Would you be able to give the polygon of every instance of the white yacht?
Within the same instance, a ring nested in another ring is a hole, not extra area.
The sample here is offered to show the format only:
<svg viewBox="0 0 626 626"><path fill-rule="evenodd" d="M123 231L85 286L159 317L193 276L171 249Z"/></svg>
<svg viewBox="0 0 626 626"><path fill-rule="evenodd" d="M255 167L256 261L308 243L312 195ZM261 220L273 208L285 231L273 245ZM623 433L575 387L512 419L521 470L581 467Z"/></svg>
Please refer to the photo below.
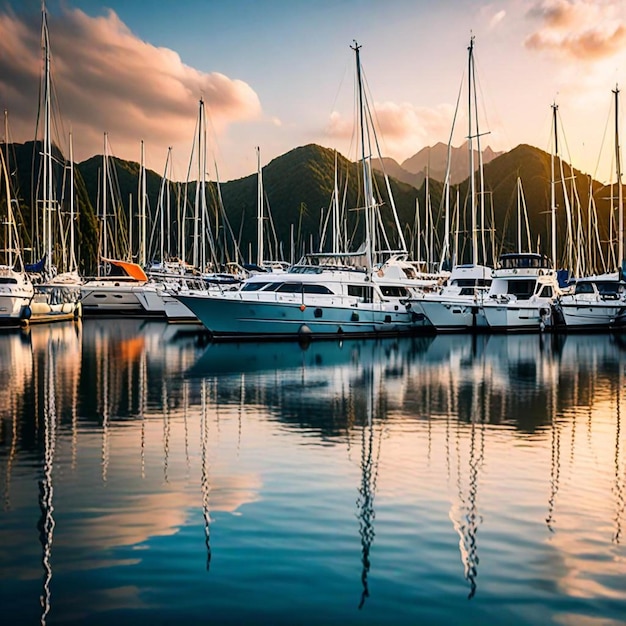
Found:
<svg viewBox="0 0 626 626"><path fill-rule="evenodd" d="M105 275L87 280L81 286L81 299L83 316L98 315L149 315L138 298L138 288L144 286L148 281L148 277L139 264L113 259L105 259L101 260L105 271Z"/></svg>
<svg viewBox="0 0 626 626"><path fill-rule="evenodd" d="M492 279L491 274L492 270L486 266L467 264L454 267L446 283L438 291L431 293L423 293L411 302L415 310L421 310L432 325L438 332L455 331L465 331L473 329L484 329L488 326L482 309L484 297L491 284Z"/></svg>
<svg viewBox="0 0 626 626"><path fill-rule="evenodd" d="M573 287L573 292L563 294L559 297L557 305L562 315L566 329L607 329L624 325L626 321L626 283L618 272L585 277L577 279Z"/></svg>
<svg viewBox="0 0 626 626"><path fill-rule="evenodd" d="M3 151L0 150L1 179L0 189L4 188L6 200L6 219L3 215L3 220L6 227L5 245L0 251L0 325L18 325L30 316L30 303L34 294L34 286L25 270L19 248L19 239L16 224L13 213L13 202L9 177Z"/></svg>
<svg viewBox="0 0 626 626"><path fill-rule="evenodd" d="M405 281L386 279L360 265L350 264L350 255L326 255L309 255L285 272L255 275L246 280L238 290L205 294L181 293L175 296L194 313L215 339L254 338L323 338L347 336L377 336L410 333L427 326L424 316L413 311L409 300L417 294Z"/></svg>
<svg viewBox="0 0 626 626"><path fill-rule="evenodd" d="M482 305L482 310L490 330L495 331L522 330L541 330L555 326L555 317L554 305L561 292L556 273L547 257L534 253L510 253L501 255L498 266L492 273L492 283Z"/></svg>

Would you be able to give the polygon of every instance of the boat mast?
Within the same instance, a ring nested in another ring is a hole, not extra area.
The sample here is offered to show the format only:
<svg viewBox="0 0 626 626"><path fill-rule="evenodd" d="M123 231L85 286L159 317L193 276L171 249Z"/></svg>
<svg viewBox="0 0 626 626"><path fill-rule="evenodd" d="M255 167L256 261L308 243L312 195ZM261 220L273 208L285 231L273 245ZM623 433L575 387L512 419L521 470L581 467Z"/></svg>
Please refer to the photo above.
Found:
<svg viewBox="0 0 626 626"><path fill-rule="evenodd" d="M141 139L140 158L140 182L139 195L140 199L139 232L139 236L140 240L139 245L139 263L142 267L146 267L146 236L147 232L146 215L146 179L145 164L144 141Z"/></svg>
<svg viewBox="0 0 626 626"><path fill-rule="evenodd" d="M108 155L108 135L105 131L104 136L103 171L102 192L102 258L108 258L108 236L107 215L108 193L108 182L109 174L108 170L109 166ZM99 273L100 271L100 262L99 264Z"/></svg>
<svg viewBox="0 0 626 626"><path fill-rule="evenodd" d="M43 190L44 196L42 204L43 212L43 228L46 253L45 270L46 278L50 279L52 275L52 209L53 190L52 167L51 138L51 127L50 60L49 37L47 23L47 15L45 5L45 0L42 0L42 37L44 64L43 87L44 111L43 169Z"/></svg>
<svg viewBox="0 0 626 626"><path fill-rule="evenodd" d="M73 148L73 136L70 130L69 137L70 174L70 246L69 263L68 272L77 272L77 261L75 251L75 194L74 171Z"/></svg>
<svg viewBox="0 0 626 626"><path fill-rule="evenodd" d="M472 35L470 40L468 62L468 80L469 84L468 95L468 120L469 124L468 135L469 162L470 172L470 191L471 213L471 224L472 234L471 238L472 244L472 265L478 265L478 252L476 204L475 174L474 161L473 138L473 127L472 112L473 108L472 104L473 96L472 82L473 76L473 58L474 36Z"/></svg>
<svg viewBox="0 0 626 626"><path fill-rule="evenodd" d="M559 140L557 128L557 112L560 106L554 102L552 104L552 120L554 136L554 145L550 161L550 232L552 252L552 265L556 270L557 264L556 260L557 255L556 250L556 181L554 173L554 160L559 151Z"/></svg>
<svg viewBox="0 0 626 626"><path fill-rule="evenodd" d="M0 156L2 159L2 172L6 190L7 216L7 220L6 257L5 261L9 267L13 267L14 263L13 258L14 250L13 248L15 244L13 238L15 225L12 210L12 204L10 180L8 175L9 167L8 132L8 111L4 110L4 125L5 139L4 146L6 153L6 158L4 153L0 152Z"/></svg>
<svg viewBox="0 0 626 626"><path fill-rule="evenodd" d="M340 237L340 217L339 213L340 209L339 205L338 184L338 160L337 151L335 150L334 184L332 209L333 221L333 240L332 251L334 254L338 254L341 248Z"/></svg>
<svg viewBox="0 0 626 626"><path fill-rule="evenodd" d="M355 51L357 76L358 98L358 119L360 131L361 151L361 155L363 172L363 181L365 221L366 266L369 271L372 267L372 249L371 232L373 216L369 214L372 211L371 200L373 196L371 188L370 170L369 169L365 149L365 124L366 122L364 113L363 90L360 60L360 47L355 40L354 45L350 48Z"/></svg>
<svg viewBox="0 0 626 626"><path fill-rule="evenodd" d="M618 266L621 270L624 264L624 230L623 207L623 194L620 152L619 137L619 89L617 85L614 91L615 99L615 148L616 170L616 180L618 188Z"/></svg>
<svg viewBox="0 0 626 626"><path fill-rule="evenodd" d="M257 263L259 267L263 267L264 248L263 225L263 194L264 194L260 154L260 147L256 146L257 158Z"/></svg>

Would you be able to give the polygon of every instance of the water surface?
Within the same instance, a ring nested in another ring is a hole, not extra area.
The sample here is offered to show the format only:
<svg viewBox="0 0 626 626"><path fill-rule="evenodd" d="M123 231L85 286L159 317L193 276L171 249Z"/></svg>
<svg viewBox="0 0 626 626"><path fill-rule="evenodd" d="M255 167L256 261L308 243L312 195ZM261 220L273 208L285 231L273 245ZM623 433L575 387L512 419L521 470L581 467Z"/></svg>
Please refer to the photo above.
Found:
<svg viewBox="0 0 626 626"><path fill-rule="evenodd" d="M132 320L87 320L0 335L0 597L2 622L9 624L473 624L621 624L626 614L626 553L624 536L626 461L623 421L625 344L618 335L444 336L299 344L205 344L186 327Z"/></svg>

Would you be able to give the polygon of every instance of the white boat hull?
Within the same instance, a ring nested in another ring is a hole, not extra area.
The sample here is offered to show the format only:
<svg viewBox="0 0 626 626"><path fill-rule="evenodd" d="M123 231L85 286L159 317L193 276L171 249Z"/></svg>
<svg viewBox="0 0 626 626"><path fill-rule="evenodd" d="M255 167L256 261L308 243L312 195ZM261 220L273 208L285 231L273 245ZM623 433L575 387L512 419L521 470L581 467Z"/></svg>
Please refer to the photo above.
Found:
<svg viewBox="0 0 626 626"><path fill-rule="evenodd" d="M598 300L596 301L582 301L560 302L560 308L566 328L591 329L605 329L626 324L626 304L623 300L605 301Z"/></svg>
<svg viewBox="0 0 626 626"><path fill-rule="evenodd" d="M137 284L126 284L121 282L101 281L90 281L81 286L81 299L83 311L83 315L88 316L96 315L129 316L134 315L138 316L149 315L137 296Z"/></svg>
<svg viewBox="0 0 626 626"><path fill-rule="evenodd" d="M483 312L489 328L494 331L523 330L530 330L539 331L552 326L554 318L550 303L517 302L513 303L496 303L491 302L483 304Z"/></svg>
<svg viewBox="0 0 626 626"><path fill-rule="evenodd" d="M475 299L462 300L461 298L453 299L438 299L426 297L422 300L413 302L414 307L420 306L425 316L438 332L445 332L464 331L478 328L487 329L487 323L481 307L476 303Z"/></svg>

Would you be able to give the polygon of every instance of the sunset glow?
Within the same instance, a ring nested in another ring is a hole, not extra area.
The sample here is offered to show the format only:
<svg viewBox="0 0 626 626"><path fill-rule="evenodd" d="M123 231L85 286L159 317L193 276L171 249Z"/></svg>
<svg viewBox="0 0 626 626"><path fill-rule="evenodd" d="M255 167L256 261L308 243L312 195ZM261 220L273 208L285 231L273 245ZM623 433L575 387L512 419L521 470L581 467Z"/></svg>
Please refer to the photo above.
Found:
<svg viewBox="0 0 626 626"><path fill-rule="evenodd" d="M185 0L174 8L157 5L146 9L141 2L80 0L48 2L53 77L61 124L57 140L62 146L72 128L76 161L102 153L102 135L107 131L114 156L138 161L141 140L145 141L147 166L162 173L168 146L173 147L177 178L184 178L192 148L198 99L204 98L211 124L212 176L217 165L222 181L248 175L256 170L255 146L261 146L264 163L308 142L335 148L350 158L353 119L353 39L362 46L362 62L380 128L382 153L401 162L426 146L449 140L457 100L466 79L466 48L474 35L485 140L495 151L508 150L524 142L550 152L550 105L558 102L564 130L564 157L599 180L609 180L613 174L606 127L611 114L612 89L626 81L626 5L619 0L506 0L496 3L450 0L428 7L404 0L383 4L362 0L289 3L283 1L207 3ZM39 0L12 1L0 7L0 106L9 113L9 141L31 141L35 134L41 57L41 8ZM463 95L452 144L460 145L467 135Z"/></svg>

